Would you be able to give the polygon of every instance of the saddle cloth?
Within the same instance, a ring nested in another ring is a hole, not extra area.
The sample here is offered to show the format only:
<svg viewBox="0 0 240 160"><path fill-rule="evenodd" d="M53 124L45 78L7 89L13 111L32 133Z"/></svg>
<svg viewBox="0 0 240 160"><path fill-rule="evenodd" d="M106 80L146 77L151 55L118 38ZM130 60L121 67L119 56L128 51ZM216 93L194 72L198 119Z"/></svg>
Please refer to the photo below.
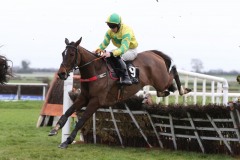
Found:
<svg viewBox="0 0 240 160"><path fill-rule="evenodd" d="M130 61L127 61L126 63L129 76L133 84L137 84L139 82L138 77L139 79L139 68L138 68L134 66L133 65ZM111 79L115 80L119 80L120 75L119 75L115 72L113 67L115 66L111 65L111 61L110 63L108 59L104 59L106 60L107 68L108 68ZM116 70L120 70L118 69L120 68L116 69Z"/></svg>

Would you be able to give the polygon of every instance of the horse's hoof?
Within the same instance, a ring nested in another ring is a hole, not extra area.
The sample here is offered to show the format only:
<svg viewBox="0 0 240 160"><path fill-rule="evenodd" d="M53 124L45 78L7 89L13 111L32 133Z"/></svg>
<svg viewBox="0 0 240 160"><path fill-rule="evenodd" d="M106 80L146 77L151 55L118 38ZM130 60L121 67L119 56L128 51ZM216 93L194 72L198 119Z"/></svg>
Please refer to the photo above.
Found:
<svg viewBox="0 0 240 160"><path fill-rule="evenodd" d="M166 97L171 94L170 93L169 91L168 91L165 91L161 92L157 92L157 97Z"/></svg>
<svg viewBox="0 0 240 160"><path fill-rule="evenodd" d="M186 94L192 91L192 89L186 88L185 89L185 94Z"/></svg>
<svg viewBox="0 0 240 160"><path fill-rule="evenodd" d="M62 149L66 149L68 147L68 143L66 142L62 142L64 143L61 143L58 147Z"/></svg>
<svg viewBox="0 0 240 160"><path fill-rule="evenodd" d="M56 129L52 129L49 133L48 136L53 136L58 134L58 133Z"/></svg>
<svg viewBox="0 0 240 160"><path fill-rule="evenodd" d="M178 93L182 96L192 91L192 89L186 88L184 88L182 87L181 91Z"/></svg>

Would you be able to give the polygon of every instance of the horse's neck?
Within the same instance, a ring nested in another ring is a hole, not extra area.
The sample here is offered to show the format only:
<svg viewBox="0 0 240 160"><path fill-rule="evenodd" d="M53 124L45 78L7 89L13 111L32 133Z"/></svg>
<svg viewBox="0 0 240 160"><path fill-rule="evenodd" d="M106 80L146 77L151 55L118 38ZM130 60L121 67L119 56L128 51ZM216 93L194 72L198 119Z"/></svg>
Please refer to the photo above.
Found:
<svg viewBox="0 0 240 160"><path fill-rule="evenodd" d="M79 61L79 66L82 66L86 64L87 65L83 67L79 67L80 71L84 76L84 77L87 76L85 77L94 76L96 73L96 68L95 63L97 63L96 61L92 61L97 58L94 54L82 47L79 47L79 57L80 63Z"/></svg>
<svg viewBox="0 0 240 160"><path fill-rule="evenodd" d="M79 47L79 52L80 56L79 57L81 60L80 64L81 63L83 63L79 65L82 65L96 58L91 52L80 46Z"/></svg>

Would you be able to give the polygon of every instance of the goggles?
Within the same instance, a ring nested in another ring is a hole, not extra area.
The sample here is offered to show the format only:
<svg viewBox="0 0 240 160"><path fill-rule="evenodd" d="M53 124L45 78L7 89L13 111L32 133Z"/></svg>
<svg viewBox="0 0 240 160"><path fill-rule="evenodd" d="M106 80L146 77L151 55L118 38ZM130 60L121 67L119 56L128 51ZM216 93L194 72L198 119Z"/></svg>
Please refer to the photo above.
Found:
<svg viewBox="0 0 240 160"><path fill-rule="evenodd" d="M108 23L106 24L110 27L109 28L113 29L119 26L117 25L119 24Z"/></svg>

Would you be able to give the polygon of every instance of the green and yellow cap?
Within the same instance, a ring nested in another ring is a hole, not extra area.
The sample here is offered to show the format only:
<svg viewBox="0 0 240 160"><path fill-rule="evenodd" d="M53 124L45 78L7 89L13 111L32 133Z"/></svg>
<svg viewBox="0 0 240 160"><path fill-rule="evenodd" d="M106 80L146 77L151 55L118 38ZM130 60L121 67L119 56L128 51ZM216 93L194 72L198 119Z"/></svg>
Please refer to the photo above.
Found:
<svg viewBox="0 0 240 160"><path fill-rule="evenodd" d="M118 14L114 13L110 15L107 20L106 23L119 24L121 23L121 18Z"/></svg>

